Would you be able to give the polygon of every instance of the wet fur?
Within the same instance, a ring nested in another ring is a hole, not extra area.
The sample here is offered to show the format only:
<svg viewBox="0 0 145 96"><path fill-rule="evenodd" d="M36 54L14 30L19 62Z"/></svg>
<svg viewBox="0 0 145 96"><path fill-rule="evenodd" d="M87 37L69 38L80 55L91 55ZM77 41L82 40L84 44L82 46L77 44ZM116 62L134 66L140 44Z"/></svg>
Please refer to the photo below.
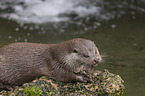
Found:
<svg viewBox="0 0 145 96"><path fill-rule="evenodd" d="M47 44L27 43L13 43L6 46L0 49L0 90L7 89L20 85L24 84L23 83L31 81L44 75L48 76L53 79L57 81L70 82L78 81L87 82L88 78L78 75L76 74L80 72L81 72L84 67L89 66L93 66L93 59L98 58L101 60L101 57L96 47L92 41L84 39L78 38L57 44ZM89 59L84 58L84 54L90 55ZM89 52L94 51L93 54ZM75 53L74 50L78 50Z"/></svg>

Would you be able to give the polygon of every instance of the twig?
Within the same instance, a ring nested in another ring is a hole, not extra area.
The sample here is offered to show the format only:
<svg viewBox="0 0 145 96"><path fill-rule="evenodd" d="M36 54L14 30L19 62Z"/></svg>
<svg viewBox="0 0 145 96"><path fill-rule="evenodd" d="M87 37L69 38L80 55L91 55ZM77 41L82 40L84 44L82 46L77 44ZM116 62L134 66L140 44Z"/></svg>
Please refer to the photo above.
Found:
<svg viewBox="0 0 145 96"><path fill-rule="evenodd" d="M119 64L117 69L115 73L116 74L118 72L120 65L122 54L122 52L120 52Z"/></svg>

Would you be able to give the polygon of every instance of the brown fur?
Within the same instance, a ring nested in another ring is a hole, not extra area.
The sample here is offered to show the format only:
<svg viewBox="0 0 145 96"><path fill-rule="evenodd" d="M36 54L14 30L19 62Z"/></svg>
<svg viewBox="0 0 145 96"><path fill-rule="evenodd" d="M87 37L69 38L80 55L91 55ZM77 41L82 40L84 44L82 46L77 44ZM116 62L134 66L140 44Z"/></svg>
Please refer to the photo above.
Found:
<svg viewBox="0 0 145 96"><path fill-rule="evenodd" d="M69 82L78 81L87 82L89 79L83 76L79 75L76 74L80 72L81 72L83 68L87 66L87 67L91 68L97 63L101 61L101 57L96 47L92 41L84 39L78 38L57 44L47 44L27 43L13 43L6 46L0 49L0 89L6 89L20 85L24 84L23 83L31 81L44 75L48 76L53 79L58 81Z"/></svg>

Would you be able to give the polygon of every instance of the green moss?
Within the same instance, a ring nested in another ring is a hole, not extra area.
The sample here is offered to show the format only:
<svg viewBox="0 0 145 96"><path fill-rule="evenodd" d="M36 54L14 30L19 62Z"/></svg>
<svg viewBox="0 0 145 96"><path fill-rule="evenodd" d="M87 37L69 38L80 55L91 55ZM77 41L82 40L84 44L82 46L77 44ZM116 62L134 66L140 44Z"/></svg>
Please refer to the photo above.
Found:
<svg viewBox="0 0 145 96"><path fill-rule="evenodd" d="M52 91L53 92L49 92L48 95L55 95L56 93Z"/></svg>
<svg viewBox="0 0 145 96"><path fill-rule="evenodd" d="M40 88L33 85L32 86L28 86L23 89L24 93L25 96L41 96L42 94L42 90Z"/></svg>

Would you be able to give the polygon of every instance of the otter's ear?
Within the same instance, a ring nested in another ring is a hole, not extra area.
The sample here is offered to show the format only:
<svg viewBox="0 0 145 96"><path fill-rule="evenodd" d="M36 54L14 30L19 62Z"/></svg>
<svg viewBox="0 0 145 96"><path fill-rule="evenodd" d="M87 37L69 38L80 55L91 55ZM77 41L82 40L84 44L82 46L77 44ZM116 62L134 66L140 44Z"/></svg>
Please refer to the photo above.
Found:
<svg viewBox="0 0 145 96"><path fill-rule="evenodd" d="M76 48L74 48L73 51L73 53L77 53L78 52Z"/></svg>

